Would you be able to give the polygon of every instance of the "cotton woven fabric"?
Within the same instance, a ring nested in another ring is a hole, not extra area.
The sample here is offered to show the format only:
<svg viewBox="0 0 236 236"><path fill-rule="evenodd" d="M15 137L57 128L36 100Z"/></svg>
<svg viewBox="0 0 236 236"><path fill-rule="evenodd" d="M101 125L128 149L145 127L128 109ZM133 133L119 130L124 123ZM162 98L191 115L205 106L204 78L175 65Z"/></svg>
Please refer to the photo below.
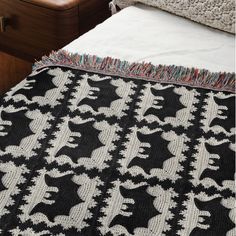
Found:
<svg viewBox="0 0 236 236"><path fill-rule="evenodd" d="M125 63L116 64L118 60L106 60L100 61L94 57L76 57L79 61L71 60L71 66L62 55L57 58L64 66L46 66L42 67L40 63L29 77L7 93L0 103L0 235L52 235L117 236L196 235L224 235L233 236L235 231L235 191L234 187L235 157L235 94L222 88L200 88L182 84L161 82L132 76L115 76L109 73L105 62L118 73ZM85 69L77 69L83 65ZM95 72L100 67L100 72Z"/></svg>
<svg viewBox="0 0 236 236"><path fill-rule="evenodd" d="M122 9L129 6L133 5L137 3L141 3L156 7L161 9L172 13L192 20L209 26L218 29L231 33L235 33L235 1L233 0L183 0L175 1L177 0L113 0L113 5L117 5L118 7Z"/></svg>

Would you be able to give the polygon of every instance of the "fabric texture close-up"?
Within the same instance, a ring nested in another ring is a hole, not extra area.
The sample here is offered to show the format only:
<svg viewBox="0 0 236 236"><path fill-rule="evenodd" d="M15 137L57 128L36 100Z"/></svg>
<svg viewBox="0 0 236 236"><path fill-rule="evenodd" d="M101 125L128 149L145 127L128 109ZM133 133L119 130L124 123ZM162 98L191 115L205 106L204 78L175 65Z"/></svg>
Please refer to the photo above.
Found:
<svg viewBox="0 0 236 236"><path fill-rule="evenodd" d="M71 54L61 51L50 56L37 63L33 72L29 77L6 94L1 101L0 142L1 165L0 174L0 226L2 235L82 235L86 236L105 235L130 235L145 236L168 235L234 235L234 160L235 78L235 73L212 73L206 70L190 69L182 67L164 66L154 66L150 64L132 64L109 58L104 59L85 55Z"/></svg>

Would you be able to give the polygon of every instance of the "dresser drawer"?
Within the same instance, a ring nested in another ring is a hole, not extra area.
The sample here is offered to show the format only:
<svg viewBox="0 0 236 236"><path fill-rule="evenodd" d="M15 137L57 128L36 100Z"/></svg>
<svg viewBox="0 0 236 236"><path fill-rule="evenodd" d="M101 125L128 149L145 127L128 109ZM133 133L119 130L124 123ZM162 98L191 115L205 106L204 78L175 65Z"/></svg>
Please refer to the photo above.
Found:
<svg viewBox="0 0 236 236"><path fill-rule="evenodd" d="M78 5L71 7L73 8L64 9L40 6L30 3L30 1L26 2L21 0L0 0L0 16L4 16L4 17L6 23L5 32L0 32L0 50L27 60L33 61L34 59L38 59L43 55L53 50L59 49L79 36L79 16Z"/></svg>

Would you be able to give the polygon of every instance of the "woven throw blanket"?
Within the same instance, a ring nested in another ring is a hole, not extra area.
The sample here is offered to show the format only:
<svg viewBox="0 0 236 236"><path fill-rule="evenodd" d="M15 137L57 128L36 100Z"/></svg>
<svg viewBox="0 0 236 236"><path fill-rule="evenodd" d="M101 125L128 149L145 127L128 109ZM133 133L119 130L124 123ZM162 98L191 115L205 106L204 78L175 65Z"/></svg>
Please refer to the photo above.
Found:
<svg viewBox="0 0 236 236"><path fill-rule="evenodd" d="M234 183L235 161L235 100L235 73L210 73L209 71L172 66L153 66L149 64L130 64L109 58L102 59L84 55L70 55L60 51L37 63L32 74L6 94L0 102L0 235L47 236L53 235L114 236L149 236L170 235L233 236L235 231L235 212Z"/></svg>

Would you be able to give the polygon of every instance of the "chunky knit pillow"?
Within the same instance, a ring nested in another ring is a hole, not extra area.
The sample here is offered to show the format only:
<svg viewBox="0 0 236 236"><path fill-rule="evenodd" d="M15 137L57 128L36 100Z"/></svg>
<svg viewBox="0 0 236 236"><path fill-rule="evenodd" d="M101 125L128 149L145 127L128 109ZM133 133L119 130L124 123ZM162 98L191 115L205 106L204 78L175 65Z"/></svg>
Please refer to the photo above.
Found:
<svg viewBox="0 0 236 236"><path fill-rule="evenodd" d="M160 9L168 11L177 15L185 17L197 22L225 31L232 33L235 33L235 0L113 0L113 3L121 8L121 9L132 5L136 3L143 3L152 6L160 8Z"/></svg>

